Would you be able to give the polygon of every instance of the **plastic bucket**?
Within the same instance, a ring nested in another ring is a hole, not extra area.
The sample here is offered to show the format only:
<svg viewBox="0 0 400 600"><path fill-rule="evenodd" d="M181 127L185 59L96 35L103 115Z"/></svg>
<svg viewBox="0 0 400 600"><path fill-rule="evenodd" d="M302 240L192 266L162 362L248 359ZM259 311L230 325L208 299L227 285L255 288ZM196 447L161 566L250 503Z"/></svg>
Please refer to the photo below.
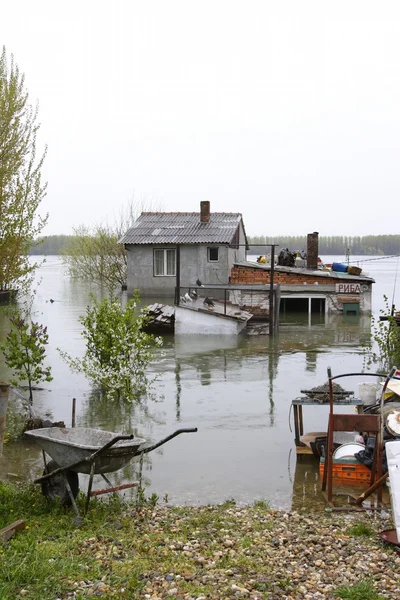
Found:
<svg viewBox="0 0 400 600"><path fill-rule="evenodd" d="M342 263L334 262L332 264L332 271L341 272L346 272L347 270L347 265Z"/></svg>
<svg viewBox="0 0 400 600"><path fill-rule="evenodd" d="M364 405L373 405L376 403L377 389L377 384L369 382L359 383L359 397L362 401Z"/></svg>

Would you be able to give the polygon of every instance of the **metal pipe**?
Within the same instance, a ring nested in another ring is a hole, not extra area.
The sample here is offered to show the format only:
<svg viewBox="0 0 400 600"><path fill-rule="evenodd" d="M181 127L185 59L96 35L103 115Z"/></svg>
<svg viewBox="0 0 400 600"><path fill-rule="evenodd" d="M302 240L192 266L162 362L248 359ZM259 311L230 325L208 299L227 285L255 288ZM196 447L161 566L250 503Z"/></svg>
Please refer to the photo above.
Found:
<svg viewBox="0 0 400 600"><path fill-rule="evenodd" d="M71 427L74 428L75 428L76 422L76 398L73 398L72 401L72 418Z"/></svg>
<svg viewBox="0 0 400 600"><path fill-rule="evenodd" d="M176 276L175 297L175 305L178 306L180 301L180 247L179 243L176 247Z"/></svg>
<svg viewBox="0 0 400 600"><path fill-rule="evenodd" d="M185 428L177 430L173 433L153 445L143 449L143 450L138 453L139 454L145 454L159 447L164 444L178 435L182 433L188 433L197 432L199 428L195 427L197 428Z"/></svg>
<svg viewBox="0 0 400 600"><path fill-rule="evenodd" d="M329 366L327 370L329 380L330 412L329 416L328 435L328 458L327 456L328 464L328 501L332 503L333 465L333 434L334 436L333 427L333 393L332 372Z"/></svg>
<svg viewBox="0 0 400 600"><path fill-rule="evenodd" d="M271 245L271 257L270 276L270 280L269 303L269 334L272 335L274 334L275 325L274 304L274 293L273 289L274 281L274 271L275 249L275 245Z"/></svg>

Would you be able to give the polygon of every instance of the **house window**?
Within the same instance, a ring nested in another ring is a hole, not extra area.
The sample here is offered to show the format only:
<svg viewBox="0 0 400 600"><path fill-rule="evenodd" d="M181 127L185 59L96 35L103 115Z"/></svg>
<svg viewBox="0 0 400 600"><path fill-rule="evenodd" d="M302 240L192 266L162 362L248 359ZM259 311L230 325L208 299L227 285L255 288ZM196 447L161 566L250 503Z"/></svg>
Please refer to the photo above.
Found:
<svg viewBox="0 0 400 600"><path fill-rule="evenodd" d="M176 276L176 249L154 249L154 276Z"/></svg>
<svg viewBox="0 0 400 600"><path fill-rule="evenodd" d="M208 261L211 262L218 262L219 258L219 248L217 247L208 247Z"/></svg>

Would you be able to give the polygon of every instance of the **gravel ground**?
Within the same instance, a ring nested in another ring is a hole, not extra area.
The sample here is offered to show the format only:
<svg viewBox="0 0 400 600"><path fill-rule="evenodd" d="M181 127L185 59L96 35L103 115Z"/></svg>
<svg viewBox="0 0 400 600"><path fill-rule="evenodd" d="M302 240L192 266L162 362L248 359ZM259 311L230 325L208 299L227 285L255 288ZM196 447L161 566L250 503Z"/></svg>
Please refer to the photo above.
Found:
<svg viewBox="0 0 400 600"><path fill-rule="evenodd" d="M344 513L303 514L272 511L262 507L243 507L227 504L223 506L145 509L139 515L131 511L115 522L111 516L108 525L112 538L91 537L82 544L82 552L92 551L101 565L114 574L99 581L70 582L75 589L67 597L95 596L178 600L234 599L238 598L280 600L340 598L335 591L340 586L354 586L367 579L375 594L343 597L359 600L400 599L400 555L393 546L383 545L376 532L392 527L386 518L362 512L352 516ZM116 581L128 581L126 575L130 569L137 574L126 587L121 587Z"/></svg>

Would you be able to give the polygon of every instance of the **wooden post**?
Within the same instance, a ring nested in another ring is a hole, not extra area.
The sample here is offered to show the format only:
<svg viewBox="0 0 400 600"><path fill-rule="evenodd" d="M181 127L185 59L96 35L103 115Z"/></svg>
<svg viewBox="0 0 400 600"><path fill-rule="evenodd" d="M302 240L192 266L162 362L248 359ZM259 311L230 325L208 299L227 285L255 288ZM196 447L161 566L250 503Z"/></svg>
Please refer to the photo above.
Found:
<svg viewBox="0 0 400 600"><path fill-rule="evenodd" d="M9 397L9 393L10 385L4 382L0 382L0 456L2 455L3 451L4 436L5 432L6 424L6 419Z"/></svg>

